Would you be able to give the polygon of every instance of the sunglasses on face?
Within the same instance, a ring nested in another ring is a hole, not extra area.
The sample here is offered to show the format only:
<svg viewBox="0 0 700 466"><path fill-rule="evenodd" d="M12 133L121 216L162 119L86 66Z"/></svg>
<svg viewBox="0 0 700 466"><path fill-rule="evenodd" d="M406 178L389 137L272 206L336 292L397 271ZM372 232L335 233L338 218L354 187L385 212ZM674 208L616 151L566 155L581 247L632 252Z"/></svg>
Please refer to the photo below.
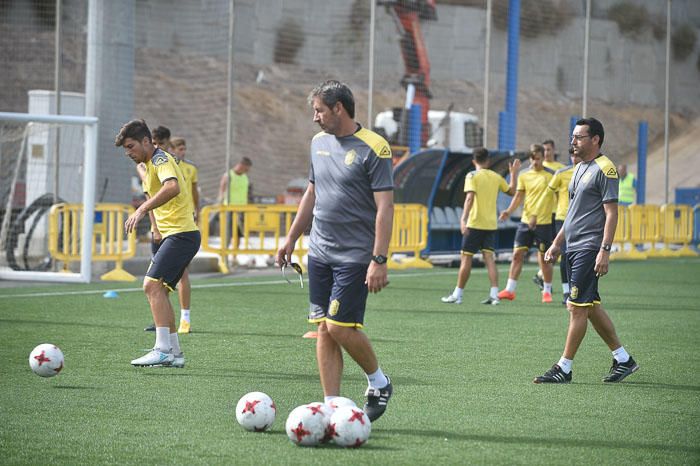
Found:
<svg viewBox="0 0 700 466"><path fill-rule="evenodd" d="M286 280L288 284L292 284L292 281L287 277L286 270L287 267L290 267L297 273L299 281L300 286L303 290L304 286L303 279L303 271L301 266L297 263L292 262L290 263L284 263L281 268L284 279Z"/></svg>

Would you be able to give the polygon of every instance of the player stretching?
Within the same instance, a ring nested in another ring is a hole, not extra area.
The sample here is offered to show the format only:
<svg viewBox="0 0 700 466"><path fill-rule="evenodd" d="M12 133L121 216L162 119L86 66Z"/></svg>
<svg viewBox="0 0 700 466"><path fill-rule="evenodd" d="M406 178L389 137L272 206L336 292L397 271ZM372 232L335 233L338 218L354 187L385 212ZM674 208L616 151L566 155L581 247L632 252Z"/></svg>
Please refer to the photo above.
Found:
<svg viewBox="0 0 700 466"><path fill-rule="evenodd" d="M132 120L123 126L116 137L115 146L124 148L126 154L137 164L145 163L144 189L149 198L125 221L125 230L129 233L135 230L137 224L148 212L153 211L157 228L162 237L144 278L143 288L149 302L156 329L156 341L152 351L130 363L135 366L165 366L184 367L185 359L179 344L174 312L169 299L169 292L174 290L185 269L200 247L200 234L194 220L193 204L182 171L172 156L153 145L151 134L144 120Z"/></svg>
<svg viewBox="0 0 700 466"><path fill-rule="evenodd" d="M612 352L613 360L609 373L603 378L603 382L619 382L640 368L620 343L611 319L601 305L601 299L598 292L598 279L608 273L610 251L617 225L618 205L618 175L614 165L600 150L604 140L604 127L596 118L584 118L576 122L571 141L575 154L582 160L576 167L569 185L570 203L565 222L545 256L548 262L553 263L561 253L561 248L566 238L570 293L567 305L570 316L564 352L558 363L542 375L534 379L534 383L569 383L572 379L572 365L574 357L585 335L589 319L593 326Z"/></svg>

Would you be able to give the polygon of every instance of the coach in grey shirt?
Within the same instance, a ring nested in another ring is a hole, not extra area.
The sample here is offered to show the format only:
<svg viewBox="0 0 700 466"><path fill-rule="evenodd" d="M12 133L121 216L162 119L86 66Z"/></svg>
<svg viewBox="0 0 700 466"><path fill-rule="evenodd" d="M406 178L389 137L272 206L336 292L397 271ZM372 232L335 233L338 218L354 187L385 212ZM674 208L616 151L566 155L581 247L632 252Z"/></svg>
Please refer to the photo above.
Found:
<svg viewBox="0 0 700 466"><path fill-rule="evenodd" d="M604 139L604 127L596 118L585 118L577 121L571 139L574 154L582 160L576 165L569 187L570 204L564 224L545 256L545 260L555 263L561 252L561 247L566 237L570 295L567 301L567 308L570 313L569 325L564 352L558 363L542 375L534 379L534 383L569 383L572 379L572 366L574 357L585 335L589 320L612 352L613 359L609 374L603 378L603 382L619 382L640 368L621 344L612 321L601 305L601 299L598 290L598 279L608 273L609 257L617 224L618 176L615 166L611 160L600 152Z"/></svg>
<svg viewBox="0 0 700 466"><path fill-rule="evenodd" d="M380 367L370 341L362 330L368 292L378 292L388 285L387 258L393 220L393 187L391 153L388 143L379 135L360 126L354 119L354 98L348 86L337 81L326 81L311 92L309 100L314 112L314 121L323 130L312 139L309 183L283 246L277 252L276 262L282 266L289 264L297 240L313 220L308 261L310 304L309 322L318 323L317 359L325 403L340 395L344 349L365 372L368 382L364 410L372 423L383 414L393 391L392 384Z"/></svg>

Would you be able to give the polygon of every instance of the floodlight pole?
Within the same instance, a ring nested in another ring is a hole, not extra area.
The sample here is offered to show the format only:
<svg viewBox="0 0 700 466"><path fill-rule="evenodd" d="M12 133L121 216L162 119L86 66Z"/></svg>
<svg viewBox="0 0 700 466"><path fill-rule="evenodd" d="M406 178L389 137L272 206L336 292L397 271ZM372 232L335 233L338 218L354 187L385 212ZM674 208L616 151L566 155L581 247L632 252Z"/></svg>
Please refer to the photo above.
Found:
<svg viewBox="0 0 700 466"><path fill-rule="evenodd" d="M62 78L61 70L62 66L62 0L56 0L55 23L55 61L54 76L55 98L55 115L61 115L61 100ZM52 161L53 163L53 188L52 190L54 203L58 202L59 194L59 170L60 132L60 126L56 126Z"/></svg>
<svg viewBox="0 0 700 466"><path fill-rule="evenodd" d="M590 35L591 7L591 0L586 0L586 14L585 21L584 44L584 59L583 80L582 103L582 117L585 118L588 116L587 110L588 88L589 61Z"/></svg>
<svg viewBox="0 0 700 466"><path fill-rule="evenodd" d="M671 37L671 8L672 0L667 0L666 37L666 56L665 79L665 99L664 122L664 148L665 176L664 203L668 205L669 199L669 115L669 103L670 69Z"/></svg>
<svg viewBox="0 0 700 466"><path fill-rule="evenodd" d="M228 174L231 164L232 147L233 137L233 111L234 89L234 0L230 0L228 42L228 96L226 138L225 167L224 173ZM224 199L228 196L225 192Z"/></svg>
<svg viewBox="0 0 700 466"><path fill-rule="evenodd" d="M366 127L370 129L372 128L373 101L374 67L374 61L375 57L374 54L375 36L376 14L376 0L370 0L370 19L369 54L368 86L367 117Z"/></svg>
<svg viewBox="0 0 700 466"><path fill-rule="evenodd" d="M490 65L490 52L491 32L492 10L492 0L487 0L486 9L485 56L484 80L483 113L483 147L488 147L488 129L489 107L489 87Z"/></svg>

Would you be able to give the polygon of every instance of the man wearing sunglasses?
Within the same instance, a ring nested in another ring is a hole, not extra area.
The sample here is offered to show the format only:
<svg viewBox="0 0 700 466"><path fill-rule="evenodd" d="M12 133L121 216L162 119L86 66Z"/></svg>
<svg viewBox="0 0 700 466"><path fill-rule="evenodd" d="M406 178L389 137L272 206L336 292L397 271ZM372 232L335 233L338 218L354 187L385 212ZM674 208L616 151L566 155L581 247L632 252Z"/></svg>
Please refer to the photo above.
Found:
<svg viewBox="0 0 700 466"><path fill-rule="evenodd" d="M378 419L385 411L393 390L391 382L381 369L369 339L362 330L368 292L377 293L387 286L387 258L393 220L393 186L391 150L387 142L377 134L361 127L354 119L354 97L347 85L330 79L315 88L308 97L314 114L313 120L323 130L312 139L309 183L283 246L277 252L276 261L279 266L290 264L296 241L311 223L308 264L310 303L309 321L319 325L316 353L325 402L340 395L344 349L366 374L368 382L364 409L371 421Z"/></svg>

